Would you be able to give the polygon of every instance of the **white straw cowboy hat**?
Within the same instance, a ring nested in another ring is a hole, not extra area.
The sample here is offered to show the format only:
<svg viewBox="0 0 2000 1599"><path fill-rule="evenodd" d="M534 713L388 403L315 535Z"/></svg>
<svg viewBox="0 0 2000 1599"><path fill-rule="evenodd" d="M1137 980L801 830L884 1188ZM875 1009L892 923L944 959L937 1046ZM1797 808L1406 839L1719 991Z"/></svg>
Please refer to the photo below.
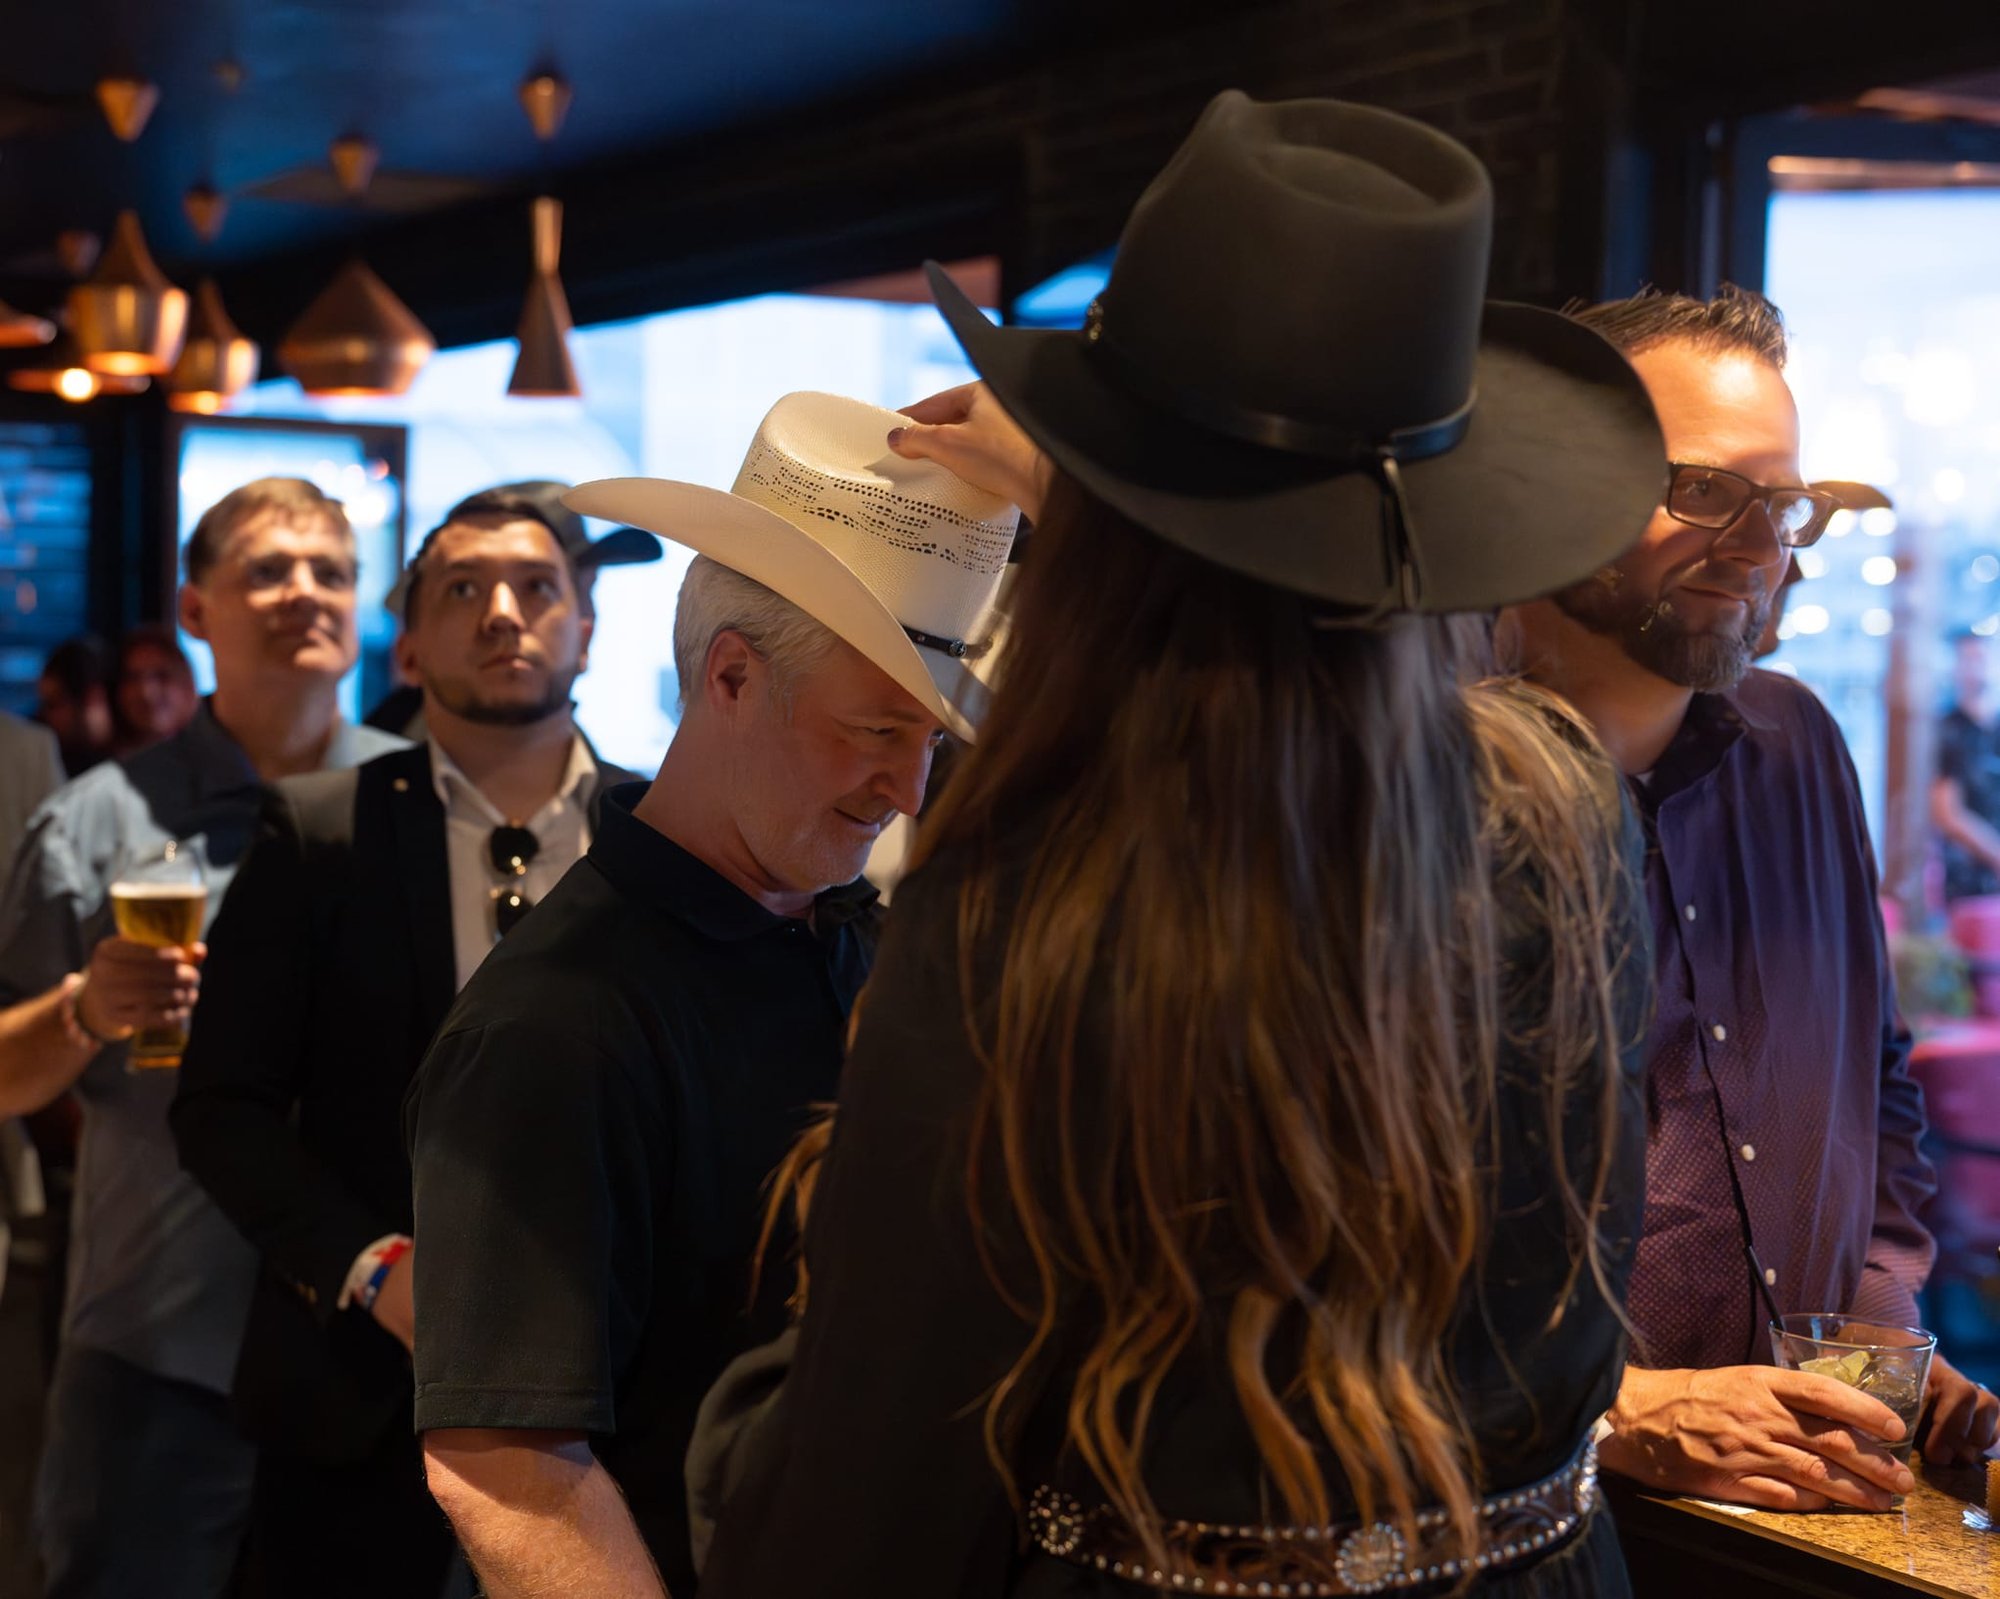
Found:
<svg viewBox="0 0 2000 1599"><path fill-rule="evenodd" d="M909 419L861 401L802 391L781 398L762 421L730 493L686 482L644 478L607 479L580 485L563 498L572 510L655 532L760 583L811 616L881 669L960 738L970 738L981 710L1002 622L995 603L1019 521L1016 508L929 462L907 460L889 451L886 434Z"/></svg>

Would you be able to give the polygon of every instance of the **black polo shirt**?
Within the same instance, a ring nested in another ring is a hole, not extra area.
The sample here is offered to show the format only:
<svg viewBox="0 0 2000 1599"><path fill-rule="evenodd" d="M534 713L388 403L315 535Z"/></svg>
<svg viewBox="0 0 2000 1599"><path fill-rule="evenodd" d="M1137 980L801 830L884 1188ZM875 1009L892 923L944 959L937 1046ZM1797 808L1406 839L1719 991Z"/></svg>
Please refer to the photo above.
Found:
<svg viewBox="0 0 2000 1599"><path fill-rule="evenodd" d="M672 1594L693 1594L682 1465L700 1398L730 1359L781 1330L791 1271L779 1254L752 1302L748 1268L760 1227L764 1184L818 1104L834 1099L848 1013L871 962L879 916L873 891L861 883L820 895L811 923L778 917L631 813L644 784L609 790L598 835L586 856L486 960L460 995L421 1067L405 1110L415 1174L416 1427L583 1431L621 1488Z"/></svg>

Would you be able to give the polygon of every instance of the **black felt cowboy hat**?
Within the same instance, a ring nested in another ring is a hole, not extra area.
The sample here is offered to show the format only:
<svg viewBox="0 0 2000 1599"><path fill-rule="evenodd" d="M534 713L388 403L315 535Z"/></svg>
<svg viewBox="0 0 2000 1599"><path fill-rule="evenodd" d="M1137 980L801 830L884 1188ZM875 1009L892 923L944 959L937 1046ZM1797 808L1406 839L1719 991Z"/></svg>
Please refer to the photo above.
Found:
<svg viewBox="0 0 2000 1599"><path fill-rule="evenodd" d="M1492 188L1477 158L1446 135L1398 115L1329 99L1258 103L1233 90L1219 96L1131 213L1108 281L1080 333L993 327L934 262L926 267L941 313L997 399L1065 473L1154 533L1220 565L1368 616L1486 609L1552 592L1614 561L1637 540L1663 493L1668 468L1659 425L1640 381L1622 355L1596 333L1551 311L1483 300L1491 230Z"/></svg>

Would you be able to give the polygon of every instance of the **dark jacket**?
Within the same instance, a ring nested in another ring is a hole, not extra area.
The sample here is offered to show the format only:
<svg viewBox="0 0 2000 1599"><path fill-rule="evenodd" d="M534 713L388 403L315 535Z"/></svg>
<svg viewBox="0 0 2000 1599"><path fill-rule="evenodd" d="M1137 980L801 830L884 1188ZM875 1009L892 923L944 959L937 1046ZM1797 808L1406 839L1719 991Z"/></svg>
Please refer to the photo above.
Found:
<svg viewBox="0 0 2000 1599"><path fill-rule="evenodd" d="M958 931L964 857L938 856L901 883L846 1064L831 1147L819 1176L804 1239L811 1289L790 1374L767 1405L773 1375L736 1366L691 1455L697 1516L728 1496L701 1578L703 1599L834 1599L904 1591L913 1572L934 1599L1076 1599L1136 1595L1137 1585L1021 1547L1018 1502L986 1451L985 1402L1027 1343L1029 1326L988 1277L988 1259L1032 1292L1034 1264L1005 1220L1010 1200L995 1178L983 1234L976 1233L963 1195L985 1069L968 1038L967 1013L989 1018L1038 821L1026 816L993 850L1002 872L992 924L963 960ZM1445 1350L1488 1493L1534 1484L1574 1456L1617 1391L1624 1359L1618 1304L1641 1217L1641 1039L1651 994L1650 954L1638 881L1637 830L1624 816L1626 861L1608 880L1621 1054L1618 1121L1608 1152L1600 1119L1603 1073L1584 1069L1557 1101L1549 1062L1534 1042L1550 1002L1549 929L1539 888L1525 870L1495 879L1505 958L1507 1021L1492 1112L1491 1227ZM1228 1365L1228 1292L1211 1289L1214 1307L1155 1397L1144 1445L1147 1483L1165 1517L1262 1525L1275 1500ZM1106 1498L1083 1462L1060 1444L1077 1366L1094 1332L1091 1290L1070 1285L1048 1354L1028 1376L1024 1425L1011 1462L1022 1498L1045 1482L1092 1506ZM1631 1593L1609 1517L1596 1517L1573 1542L1519 1569L1481 1577L1472 1591L1498 1599L1611 1599ZM1598 1223L1606 1272L1567 1283L1573 1248L1551 1154L1556 1104L1571 1178L1586 1184L1608 1153L1611 1175ZM1110 1141L1091 1093L1096 1056L1088 1044L1077 1052L1079 1149ZM1271 1335L1271 1378L1283 1394L1304 1328L1291 1306ZM1329 1455L1321 1461L1335 1522L1355 1517L1353 1492ZM1606 810L1621 803L1607 766ZM1450 1579L1411 1592L1442 1593Z"/></svg>
<svg viewBox="0 0 2000 1599"><path fill-rule="evenodd" d="M170 1118L182 1163L264 1257L233 1385L239 1422L259 1445L328 1464L363 1458L391 1427L409 1428L412 1384L409 1355L364 1309L335 1309L353 1260L377 1238L412 1229L411 1171L401 1134L401 1105L408 1083L454 996L456 971L444 812L433 785L429 750L421 745L346 771L317 773L280 783L266 798L260 831L212 931L203 989ZM601 762L589 800L593 828L604 789L633 775Z"/></svg>

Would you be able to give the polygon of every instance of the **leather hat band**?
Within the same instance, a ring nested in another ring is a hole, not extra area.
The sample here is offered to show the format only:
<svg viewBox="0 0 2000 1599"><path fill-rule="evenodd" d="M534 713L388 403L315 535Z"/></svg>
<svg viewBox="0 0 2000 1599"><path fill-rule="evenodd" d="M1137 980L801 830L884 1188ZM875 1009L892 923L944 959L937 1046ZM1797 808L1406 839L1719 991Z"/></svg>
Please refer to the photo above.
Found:
<svg viewBox="0 0 2000 1599"><path fill-rule="evenodd" d="M1236 440L1272 449L1349 463L1358 470L1382 455L1399 462L1415 462L1448 452L1465 437L1477 401L1476 389L1459 408L1445 416L1370 437L1345 428L1246 407L1213 394L1177 386L1144 369L1106 337L1101 302L1093 301L1087 312L1083 335L1097 356L1108 359L1130 387L1187 422Z"/></svg>

